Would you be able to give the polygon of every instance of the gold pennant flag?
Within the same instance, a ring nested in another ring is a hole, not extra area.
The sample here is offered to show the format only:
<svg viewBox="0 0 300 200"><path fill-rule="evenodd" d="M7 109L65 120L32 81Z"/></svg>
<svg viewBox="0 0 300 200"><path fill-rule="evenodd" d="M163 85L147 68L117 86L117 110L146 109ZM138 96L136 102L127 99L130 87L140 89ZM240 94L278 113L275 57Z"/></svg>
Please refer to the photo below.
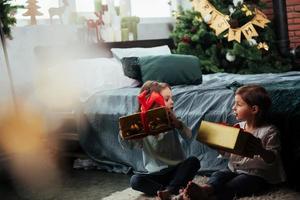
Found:
<svg viewBox="0 0 300 200"><path fill-rule="evenodd" d="M265 24L269 23L271 21L269 20L262 15L258 13L257 13L254 19L253 18L253 22L254 20L259 22L260 24L264 24L265 27Z"/></svg>
<svg viewBox="0 0 300 200"><path fill-rule="evenodd" d="M212 25L211 23L210 27L215 30L217 36L221 33L228 29L230 26L225 17L220 15L219 14L213 22L212 20Z"/></svg>
<svg viewBox="0 0 300 200"><path fill-rule="evenodd" d="M252 37L258 36L258 34L255 29L251 22L248 22L248 23L241 27L241 29L244 35L247 40L252 39Z"/></svg>
<svg viewBox="0 0 300 200"><path fill-rule="evenodd" d="M258 15L262 16L262 17L267 19L267 17L263 12L258 9L255 8L255 13Z"/></svg>
<svg viewBox="0 0 300 200"><path fill-rule="evenodd" d="M240 43L241 39L241 29L237 28L239 29L235 29L229 28L228 37L228 41L236 40L236 41Z"/></svg>
<svg viewBox="0 0 300 200"><path fill-rule="evenodd" d="M224 18L224 15L216 10L213 10L211 14L212 15L211 20L207 23L210 24L211 24L219 18Z"/></svg>
<svg viewBox="0 0 300 200"><path fill-rule="evenodd" d="M192 3L195 8L195 10L199 11L201 13L202 17L203 17L208 14L212 12L214 9L214 8L208 1L204 0L194 0Z"/></svg>
<svg viewBox="0 0 300 200"><path fill-rule="evenodd" d="M215 10L210 14L212 15L211 22L213 22L219 15L219 13Z"/></svg>
<svg viewBox="0 0 300 200"><path fill-rule="evenodd" d="M251 21L251 23L262 28L264 28L266 24L264 20L258 19L256 15Z"/></svg>

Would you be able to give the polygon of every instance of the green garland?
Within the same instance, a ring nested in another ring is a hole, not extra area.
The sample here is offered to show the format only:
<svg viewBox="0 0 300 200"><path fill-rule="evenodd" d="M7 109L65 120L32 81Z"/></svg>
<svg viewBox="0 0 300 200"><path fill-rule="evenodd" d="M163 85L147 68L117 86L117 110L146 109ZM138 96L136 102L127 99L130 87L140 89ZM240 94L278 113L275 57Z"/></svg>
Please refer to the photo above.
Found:
<svg viewBox="0 0 300 200"><path fill-rule="evenodd" d="M11 0L0 0L0 18L2 25L3 31L5 36L11 39L12 39L11 32L11 27L16 24L16 19L14 16L14 15L17 11L18 8L24 8L23 6L17 5L11 5Z"/></svg>

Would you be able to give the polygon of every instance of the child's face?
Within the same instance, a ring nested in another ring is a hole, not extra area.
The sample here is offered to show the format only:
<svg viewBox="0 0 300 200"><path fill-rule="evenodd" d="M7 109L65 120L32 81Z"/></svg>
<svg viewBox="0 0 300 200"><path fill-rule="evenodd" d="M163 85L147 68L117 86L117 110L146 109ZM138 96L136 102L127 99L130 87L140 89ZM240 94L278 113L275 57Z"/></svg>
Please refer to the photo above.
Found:
<svg viewBox="0 0 300 200"><path fill-rule="evenodd" d="M246 103L241 97L240 95L235 95L235 102L233 107L232 108L237 120L244 121L246 121L251 119L256 116L257 110L257 106L251 106Z"/></svg>
<svg viewBox="0 0 300 200"><path fill-rule="evenodd" d="M165 104L167 108L172 109L173 109L174 103L172 99L172 93L170 89L171 88L165 87L167 88L162 89L160 93L164 99Z"/></svg>

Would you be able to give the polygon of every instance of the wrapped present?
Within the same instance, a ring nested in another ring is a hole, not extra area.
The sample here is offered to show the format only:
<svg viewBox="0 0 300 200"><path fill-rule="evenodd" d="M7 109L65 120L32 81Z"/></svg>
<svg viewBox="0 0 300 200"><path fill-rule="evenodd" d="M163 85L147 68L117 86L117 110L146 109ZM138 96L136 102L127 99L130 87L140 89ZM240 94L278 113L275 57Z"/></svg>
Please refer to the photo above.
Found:
<svg viewBox="0 0 300 200"><path fill-rule="evenodd" d="M257 138L250 133L243 131L243 129L238 128L222 124L215 123L206 121L202 121L197 136L197 140L210 146L210 147L225 151L226 152L232 153L246 157L253 158L254 154L248 147L249 142L260 144L261 140Z"/></svg>
<svg viewBox="0 0 300 200"><path fill-rule="evenodd" d="M145 137L149 135L155 135L160 133L165 132L173 128L171 125L168 112L166 108L164 107L158 107L160 108L151 109L145 112L141 112L127 116L119 118L119 122L121 133L122 138L125 139L136 139Z"/></svg>

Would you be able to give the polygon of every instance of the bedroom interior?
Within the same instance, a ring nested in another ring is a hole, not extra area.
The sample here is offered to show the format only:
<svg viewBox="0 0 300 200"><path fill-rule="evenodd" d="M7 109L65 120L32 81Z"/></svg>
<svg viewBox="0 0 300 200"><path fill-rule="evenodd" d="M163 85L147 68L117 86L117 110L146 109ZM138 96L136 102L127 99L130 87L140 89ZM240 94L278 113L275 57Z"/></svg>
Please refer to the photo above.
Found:
<svg viewBox="0 0 300 200"><path fill-rule="evenodd" d="M138 106L137 95L142 84L148 80L155 80L168 83L172 86L175 113L191 128L195 140L202 120L232 124L237 122L232 111L234 92L240 85L251 84L259 84L266 88L272 99L270 120L279 128L282 147L282 158L287 177L287 181L258 196L239 198L244 200L273 199L300 199L299 173L300 159L299 131L300 111L300 2L296 0L158 0L154 1L122 0L76 0L18 1L4 0L0 2L1 35L0 70L0 103L0 196L6 199L102 199L111 200L154 199L130 188L129 182L132 174L145 171L141 150L126 150L121 147L118 139L119 129L118 121L120 117L133 114ZM212 173L227 166L227 160L220 157L216 150L194 140L188 145L181 141L186 155L198 157L201 167L194 181L203 185ZM5 12L3 7L7 4L12 7ZM20 4L25 8L13 7ZM209 7L201 7L202 3Z"/></svg>

